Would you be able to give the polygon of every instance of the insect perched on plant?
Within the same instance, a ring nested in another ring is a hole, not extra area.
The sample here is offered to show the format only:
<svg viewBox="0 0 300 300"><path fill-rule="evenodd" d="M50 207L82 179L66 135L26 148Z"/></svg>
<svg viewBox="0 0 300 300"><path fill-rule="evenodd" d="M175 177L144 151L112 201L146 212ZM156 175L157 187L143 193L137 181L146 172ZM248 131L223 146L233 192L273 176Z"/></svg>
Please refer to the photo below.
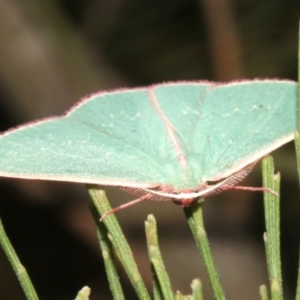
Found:
<svg viewBox="0 0 300 300"><path fill-rule="evenodd" d="M296 126L297 84L289 81L271 80L256 80L219 84L208 82L183 82L154 85L146 88L126 89L109 92L101 92L85 99L69 111L65 116L53 118L29 124L3 134L0 138L0 176L10 177L78 182L103 185L118 186L125 190L139 197L106 213L102 218L108 214L138 202L149 200L169 200L187 206L200 197L206 197L232 189L265 190L261 187L253 188L237 186L239 182L249 173L258 160L280 146L292 140Z"/></svg>

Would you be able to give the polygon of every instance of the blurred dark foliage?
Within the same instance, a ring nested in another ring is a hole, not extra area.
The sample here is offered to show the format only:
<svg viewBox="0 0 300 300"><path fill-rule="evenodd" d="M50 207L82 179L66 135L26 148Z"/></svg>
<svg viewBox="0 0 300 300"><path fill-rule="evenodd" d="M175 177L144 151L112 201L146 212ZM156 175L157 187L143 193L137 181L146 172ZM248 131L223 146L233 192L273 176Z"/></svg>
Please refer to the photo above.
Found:
<svg viewBox="0 0 300 300"><path fill-rule="evenodd" d="M92 0L20 1L0 0L0 126L2 131L26 121L61 113L87 94L98 90L151 84L156 82L180 80L213 80L224 81L245 78L284 78L297 80L297 61L298 23L300 4L298 0L260 1L210 1L177 0L169 1L122 0L100 1ZM73 299L79 289L86 285L92 286L92 299L111 299L88 207L89 199L83 186L73 184L32 182L18 180L0 179L0 213L9 236L34 283L41 299ZM264 230L262 197L260 193L230 192L205 202L205 216L208 232L228 297L234 299L258 299L258 284L267 284L264 260L262 236ZM117 214L131 243L143 274L150 288L151 283L146 253L143 223L147 214L154 212L158 220L162 249L174 287L188 294L190 281L196 276L204 280L206 299L210 299L204 272L180 208L169 203L145 203ZM275 162L282 175L282 243L284 282L287 299L295 290L299 242L299 191L293 145L289 144L275 153ZM10 268L1 254L0 299L25 299ZM117 189L109 189L109 195L114 207L127 200L126 195L118 193ZM259 166L246 180L245 185L261 186ZM120 269L128 300L135 297L126 277ZM222 3L230 13L229 17L218 7Z"/></svg>

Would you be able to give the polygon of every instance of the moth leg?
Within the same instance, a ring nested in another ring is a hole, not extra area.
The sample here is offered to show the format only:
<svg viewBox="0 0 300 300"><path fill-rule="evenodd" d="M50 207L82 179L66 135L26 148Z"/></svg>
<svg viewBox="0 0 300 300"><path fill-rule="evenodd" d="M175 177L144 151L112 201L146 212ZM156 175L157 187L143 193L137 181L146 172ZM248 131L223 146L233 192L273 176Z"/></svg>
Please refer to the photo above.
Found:
<svg viewBox="0 0 300 300"><path fill-rule="evenodd" d="M269 188L263 187L254 187L238 186L233 186L232 188L232 186L229 188L239 190L256 191L261 191L270 193L274 195L278 196L278 194L276 192Z"/></svg>
<svg viewBox="0 0 300 300"><path fill-rule="evenodd" d="M136 199L119 206L108 211L103 214L100 219L101 222L109 215L118 211L124 209L137 203L144 202L142 201L152 200L155 196L156 195L146 194Z"/></svg>

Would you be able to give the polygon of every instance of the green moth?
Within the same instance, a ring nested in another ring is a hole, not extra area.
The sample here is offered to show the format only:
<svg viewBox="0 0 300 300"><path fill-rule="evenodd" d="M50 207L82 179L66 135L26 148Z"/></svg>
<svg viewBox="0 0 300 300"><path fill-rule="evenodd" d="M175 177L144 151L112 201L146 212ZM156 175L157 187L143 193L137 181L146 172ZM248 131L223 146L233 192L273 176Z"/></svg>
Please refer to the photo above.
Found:
<svg viewBox="0 0 300 300"><path fill-rule="evenodd" d="M257 161L280 146L292 140L297 127L297 83L289 81L271 80L255 80L221 84L209 82L183 82L154 85L146 88L126 89L109 92L101 92L86 98L74 107L65 115L25 125L7 132L0 136L0 176L33 179L68 181L103 185L118 186L138 196L137 199L116 209L147 200L170 200L183 205L188 205L196 199L220 193L229 189L244 189L237 185L251 170ZM245 188L252 190L262 190L262 188Z"/></svg>

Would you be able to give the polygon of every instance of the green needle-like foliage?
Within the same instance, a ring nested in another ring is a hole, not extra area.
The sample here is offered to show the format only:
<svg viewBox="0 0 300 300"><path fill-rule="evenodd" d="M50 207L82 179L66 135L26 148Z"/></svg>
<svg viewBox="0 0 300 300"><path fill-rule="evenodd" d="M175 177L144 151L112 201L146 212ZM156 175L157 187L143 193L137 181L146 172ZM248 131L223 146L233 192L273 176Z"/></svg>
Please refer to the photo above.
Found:
<svg viewBox="0 0 300 300"><path fill-rule="evenodd" d="M28 300L37 300L39 299L37 295L33 285L27 272L23 265L21 263L4 229L1 219L0 220L0 243L13 269Z"/></svg>
<svg viewBox="0 0 300 300"><path fill-rule="evenodd" d="M202 208L203 201L199 201L194 203L190 206L184 208L184 212L193 235L202 258L214 293L215 299L220 300L225 300L225 295L223 289L221 285L219 276L215 267L210 248L209 243L204 226Z"/></svg>
<svg viewBox="0 0 300 300"><path fill-rule="evenodd" d="M202 284L200 280L198 279L194 279L192 282L191 286L192 290L192 299L195 300L203 300L202 288Z"/></svg>
<svg viewBox="0 0 300 300"><path fill-rule="evenodd" d="M123 266L139 298L145 300L150 300L150 297L141 276L134 259L131 249L129 245L114 214L111 214L104 219L104 223L107 229L109 238L119 259ZM90 195L92 198L93 202L99 213L101 215L110 210L111 208L103 190L102 190L97 186L93 185L89 185L88 187Z"/></svg>
<svg viewBox="0 0 300 300"><path fill-rule="evenodd" d="M107 229L103 223L104 222L99 222L99 212L98 214L95 204L91 208L95 221L96 225L97 235L103 258L106 272L111 292L114 300L123 300L125 299L118 275L117 270L114 259L113 247L111 242L108 237L108 233Z"/></svg>
<svg viewBox="0 0 300 300"><path fill-rule="evenodd" d="M266 222L266 232L264 235L264 239L266 251L267 262L269 278L270 288L271 300L279 300L283 299L282 282L281 268L280 247L280 193L279 189L280 179L280 174L274 174L274 166L272 157L263 158L263 182L265 187L273 191L278 194L276 195L268 191L264 191L265 224Z"/></svg>
<svg viewBox="0 0 300 300"><path fill-rule="evenodd" d="M295 134L295 144L296 150L297 164L298 174L299 184L300 182L300 24L299 22L299 27L298 46L298 129L296 133ZM296 300L300 300L300 253L299 251L298 274L297 284L296 295Z"/></svg>
<svg viewBox="0 0 300 300"><path fill-rule="evenodd" d="M90 293L91 291L89 287L86 286L82 288L78 293L75 299L76 300L89 300Z"/></svg>
<svg viewBox="0 0 300 300"><path fill-rule="evenodd" d="M174 299L174 295L168 274L167 274L159 247L158 236L157 232L156 221L153 215L149 215L145 224L147 241L149 258L152 266L153 266L152 270L154 271L153 278L154 283L154 287L159 287L163 296L163 299L167 299L170 300Z"/></svg>
<svg viewBox="0 0 300 300"><path fill-rule="evenodd" d="M265 285L261 285L259 290L260 294L260 296L261 300L269 300L268 291L267 287Z"/></svg>

